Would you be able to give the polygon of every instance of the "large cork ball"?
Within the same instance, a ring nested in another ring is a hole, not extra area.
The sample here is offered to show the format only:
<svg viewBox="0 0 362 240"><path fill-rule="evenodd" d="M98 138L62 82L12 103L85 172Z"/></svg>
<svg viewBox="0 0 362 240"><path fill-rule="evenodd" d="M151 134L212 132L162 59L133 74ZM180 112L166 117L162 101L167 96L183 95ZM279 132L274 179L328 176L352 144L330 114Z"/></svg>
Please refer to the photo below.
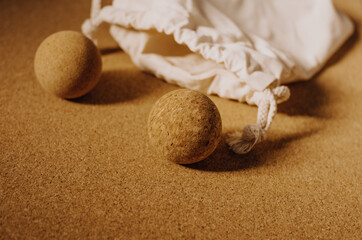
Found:
<svg viewBox="0 0 362 240"><path fill-rule="evenodd" d="M40 45L37 50L35 55L34 66L35 73L38 80L42 87L47 91L54 94L59 97L69 99L79 97L89 92L98 82L100 78L102 67L101 56L97 48L93 43L93 42L80 33L73 31L62 31L53 34L46 38Z"/></svg>
<svg viewBox="0 0 362 240"><path fill-rule="evenodd" d="M221 139L222 121L218 110L214 103L205 95L196 91L182 89L170 92L163 96L156 102L151 111L148 120L148 133L151 146L161 156L176 163L185 164L191 164L202 160L209 156L216 148Z"/></svg>

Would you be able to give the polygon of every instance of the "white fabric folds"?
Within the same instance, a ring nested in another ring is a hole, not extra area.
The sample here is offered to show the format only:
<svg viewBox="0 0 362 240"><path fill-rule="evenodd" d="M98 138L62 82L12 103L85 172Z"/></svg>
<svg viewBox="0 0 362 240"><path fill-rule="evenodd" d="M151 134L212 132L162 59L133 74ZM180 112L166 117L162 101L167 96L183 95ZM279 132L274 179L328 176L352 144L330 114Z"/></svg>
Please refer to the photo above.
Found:
<svg viewBox="0 0 362 240"><path fill-rule="evenodd" d="M91 18L85 21L82 27L83 33L93 40L97 41L97 29L103 21L111 25L110 32L113 37L139 68L171 83L187 88L259 106L257 124L247 125L242 132L233 134L227 142L236 153L246 153L257 143L263 140L275 114L277 103L287 100L289 93L288 88L282 85L290 82L309 79L320 70L329 58L353 32L353 24L344 14L336 10L330 0L149 0L114 0L113 4L101 8L101 0L93 0Z"/></svg>

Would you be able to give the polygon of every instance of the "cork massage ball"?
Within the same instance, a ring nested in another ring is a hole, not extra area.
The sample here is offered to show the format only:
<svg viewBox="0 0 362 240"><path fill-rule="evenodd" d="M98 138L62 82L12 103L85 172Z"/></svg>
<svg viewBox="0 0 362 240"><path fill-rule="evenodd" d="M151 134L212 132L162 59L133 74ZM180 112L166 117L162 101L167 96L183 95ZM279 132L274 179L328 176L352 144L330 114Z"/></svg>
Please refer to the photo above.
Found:
<svg viewBox="0 0 362 240"><path fill-rule="evenodd" d="M97 48L94 43L79 32L71 31L62 31L53 34L46 38L40 45L37 50L35 55L34 66L35 73L38 80L42 87L47 91L54 94L59 97L69 99L76 98L86 94L97 84L100 78L102 67L101 56Z"/></svg>
<svg viewBox="0 0 362 240"><path fill-rule="evenodd" d="M191 164L202 160L209 156L216 148L221 139L222 124L220 115L218 110L214 103L206 96L199 92L191 90L182 89L170 92L163 96L156 102L151 111L148 120L148 134L152 148L160 155L167 159L180 164Z"/></svg>

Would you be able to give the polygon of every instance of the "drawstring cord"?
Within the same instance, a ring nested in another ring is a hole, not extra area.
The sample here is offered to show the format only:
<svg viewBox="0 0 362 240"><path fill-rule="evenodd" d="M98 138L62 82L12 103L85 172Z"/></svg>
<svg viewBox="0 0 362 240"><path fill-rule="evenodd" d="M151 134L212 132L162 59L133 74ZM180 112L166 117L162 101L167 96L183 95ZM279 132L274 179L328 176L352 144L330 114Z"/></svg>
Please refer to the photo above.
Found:
<svg viewBox="0 0 362 240"><path fill-rule="evenodd" d="M101 22L99 19L100 11L101 13L102 0L92 0L91 8L91 12L90 19L88 19L83 23L82 27L82 31L86 37L87 37L92 40L95 44L97 44L96 33Z"/></svg>
<svg viewBox="0 0 362 240"><path fill-rule="evenodd" d="M103 0L92 0L91 11L91 19L95 19L99 14L101 9L102 1Z"/></svg>
<svg viewBox="0 0 362 240"><path fill-rule="evenodd" d="M256 144L262 141L266 138L266 134L270 126L277 111L277 104L285 101L289 98L290 94L289 88L285 86L279 86L273 89L268 88L264 90L261 99L258 104L257 123L248 125L245 126L242 133L238 131L230 134L226 140L226 141L229 146L235 153L240 154L245 154L249 152Z"/></svg>

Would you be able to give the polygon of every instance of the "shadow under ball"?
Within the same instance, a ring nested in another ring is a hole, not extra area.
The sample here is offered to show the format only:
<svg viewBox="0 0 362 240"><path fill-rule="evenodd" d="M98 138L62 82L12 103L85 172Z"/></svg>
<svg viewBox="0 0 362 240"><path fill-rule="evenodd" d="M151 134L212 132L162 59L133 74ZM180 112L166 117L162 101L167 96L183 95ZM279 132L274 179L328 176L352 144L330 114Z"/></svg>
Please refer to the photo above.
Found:
<svg viewBox="0 0 362 240"><path fill-rule="evenodd" d="M205 95L196 91L184 89L180 89L168 93L163 96L156 102L151 111L148 120L148 134L152 148L161 156L171 161L181 164L191 164L202 160L208 157L217 147L221 139L222 121L218 110L215 104Z"/></svg>
<svg viewBox="0 0 362 240"><path fill-rule="evenodd" d="M37 79L43 88L47 91L59 97L69 99L76 98L84 95L94 88L99 81L102 69L102 63L99 51L92 41L79 32L73 31L62 31L53 34L48 37L41 43L36 52L34 62L34 68Z"/></svg>

